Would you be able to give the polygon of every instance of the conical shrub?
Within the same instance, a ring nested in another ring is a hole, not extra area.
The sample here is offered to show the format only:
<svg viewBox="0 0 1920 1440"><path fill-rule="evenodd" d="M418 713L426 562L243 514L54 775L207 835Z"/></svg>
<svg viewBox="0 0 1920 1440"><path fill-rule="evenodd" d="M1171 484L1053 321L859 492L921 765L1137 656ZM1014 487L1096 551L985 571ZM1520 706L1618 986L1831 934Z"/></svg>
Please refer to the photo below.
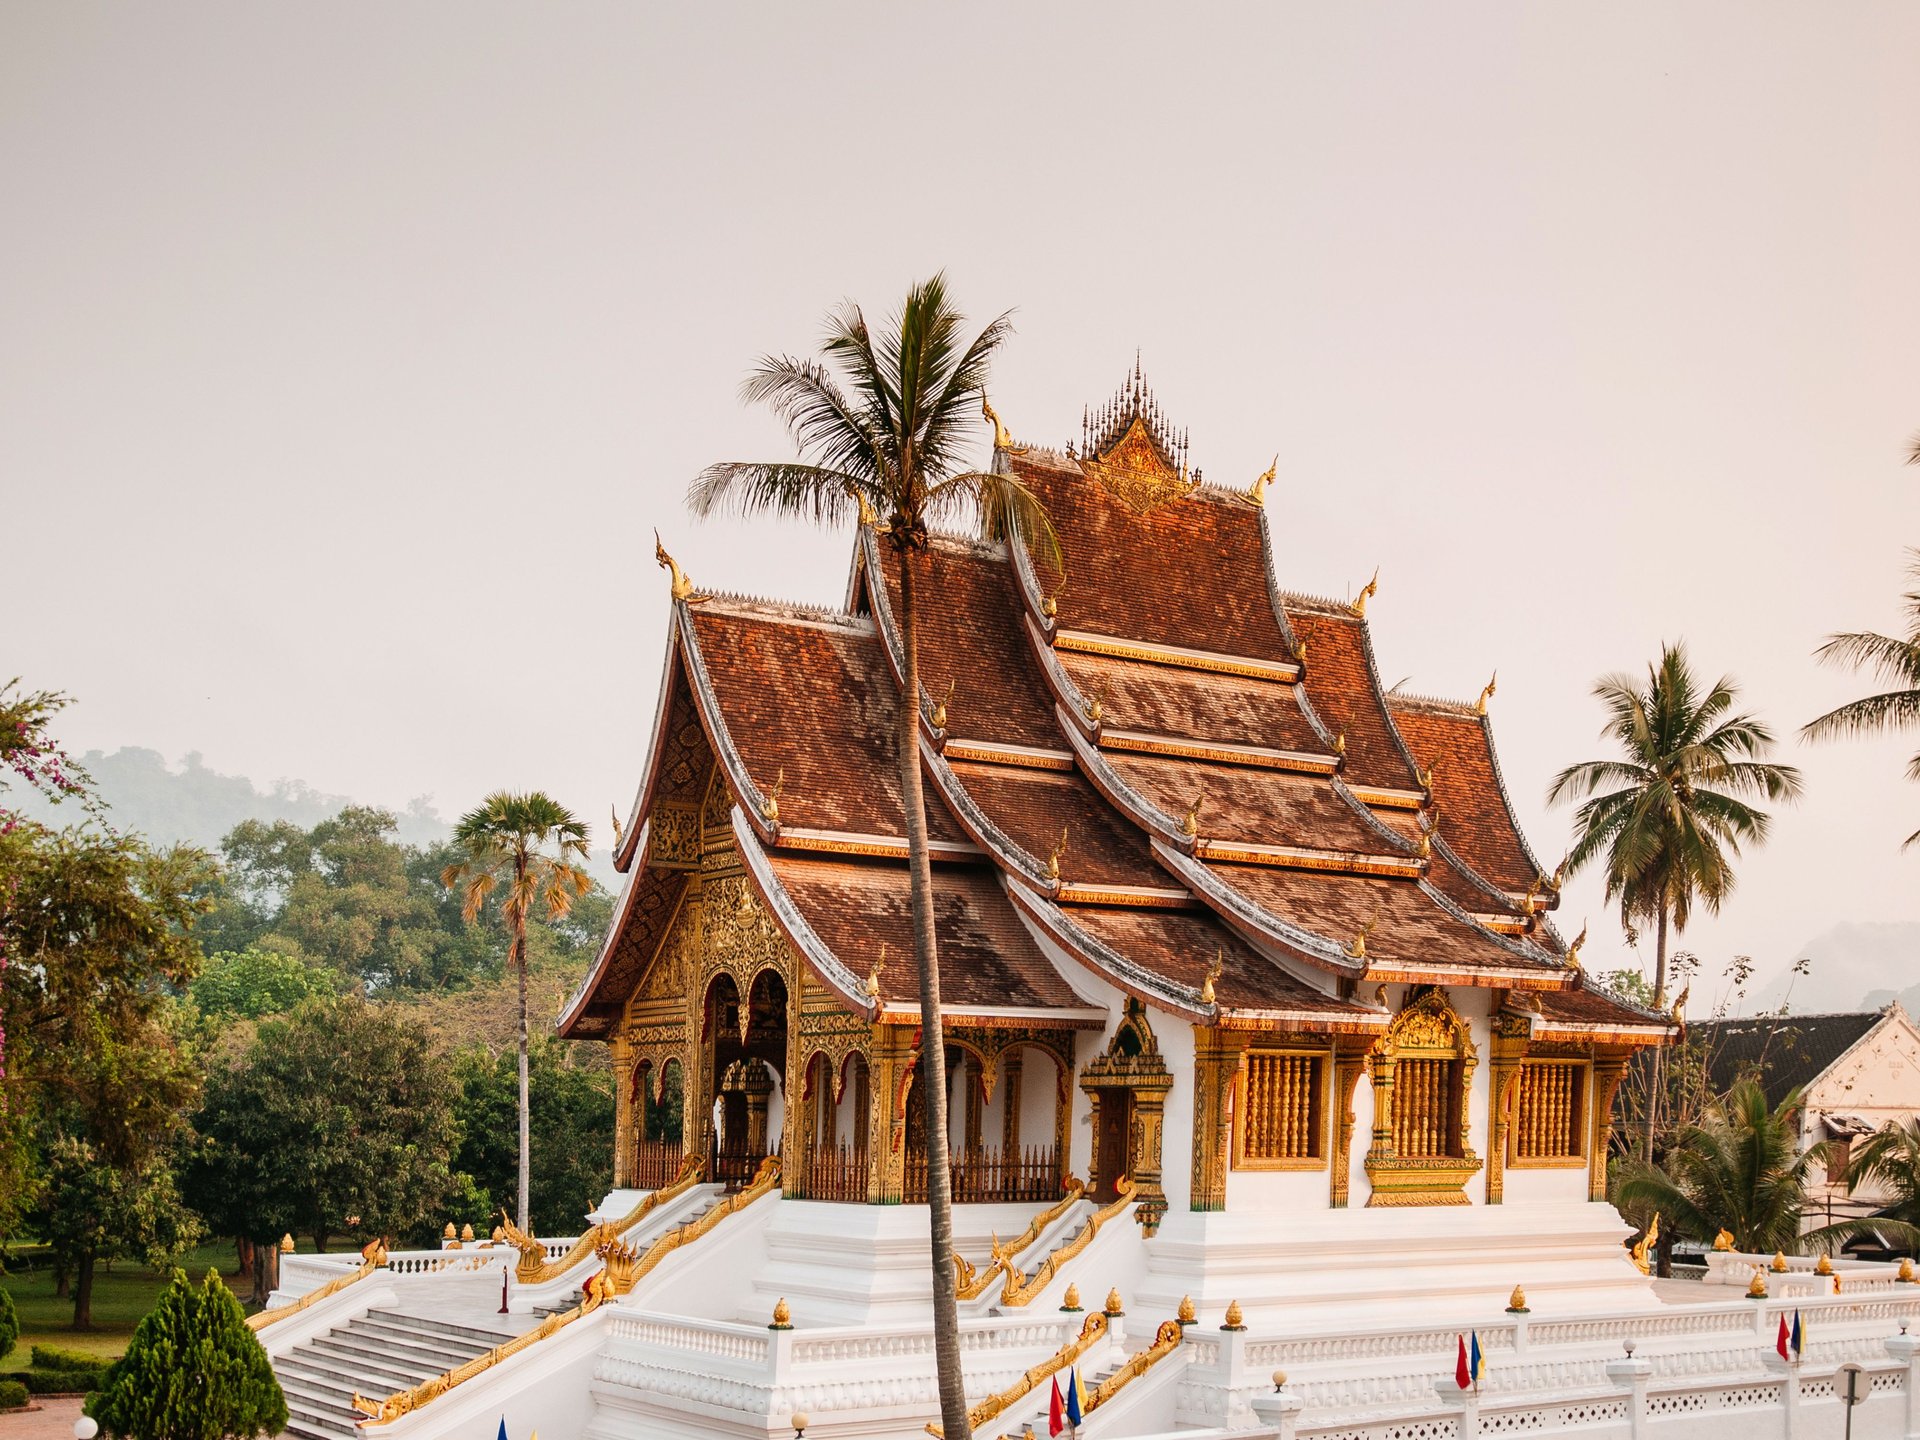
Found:
<svg viewBox="0 0 1920 1440"><path fill-rule="evenodd" d="M107 1371L101 1390L91 1397L86 1408L107 1435L132 1440L246 1440L283 1431L289 1414L266 1352L246 1323L242 1306L212 1269L197 1291L177 1268L154 1308L143 1318L124 1356Z"/></svg>

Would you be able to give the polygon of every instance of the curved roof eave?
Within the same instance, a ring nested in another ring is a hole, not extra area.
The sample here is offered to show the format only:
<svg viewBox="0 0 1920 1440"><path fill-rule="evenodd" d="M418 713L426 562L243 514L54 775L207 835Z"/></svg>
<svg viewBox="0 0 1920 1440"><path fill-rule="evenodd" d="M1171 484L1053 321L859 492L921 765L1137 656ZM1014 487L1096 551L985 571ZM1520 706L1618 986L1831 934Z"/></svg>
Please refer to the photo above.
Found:
<svg viewBox="0 0 1920 1440"><path fill-rule="evenodd" d="M1348 978L1360 978L1368 967L1330 940L1285 921L1254 904L1215 876L1204 864L1156 837L1151 843L1155 858L1233 929L1259 944L1277 949L1315 967Z"/></svg>
<svg viewBox="0 0 1920 1440"><path fill-rule="evenodd" d="M572 996L566 1001L556 1021L556 1034L561 1038L569 1038L568 1032L581 1016L593 995L624 929L645 866L637 870L622 868L625 879L605 936L593 963ZM644 853L651 820L641 823L627 854Z"/></svg>
<svg viewBox="0 0 1920 1440"><path fill-rule="evenodd" d="M850 1008L858 1011L871 1020L877 1018L881 1008L878 999L867 995L861 982L815 932L774 873L758 832L737 803L730 811L734 837L745 870L765 906L788 939L824 985L836 992Z"/></svg>
<svg viewBox="0 0 1920 1440"><path fill-rule="evenodd" d="M626 839L615 847L612 857L617 871L627 873L637 848L642 827L642 817L650 814L652 796L658 777L660 760L665 746L672 692L672 682L680 652L680 629L677 617L683 601L670 601L669 629L652 735L647 754L647 761L626 828Z"/></svg>

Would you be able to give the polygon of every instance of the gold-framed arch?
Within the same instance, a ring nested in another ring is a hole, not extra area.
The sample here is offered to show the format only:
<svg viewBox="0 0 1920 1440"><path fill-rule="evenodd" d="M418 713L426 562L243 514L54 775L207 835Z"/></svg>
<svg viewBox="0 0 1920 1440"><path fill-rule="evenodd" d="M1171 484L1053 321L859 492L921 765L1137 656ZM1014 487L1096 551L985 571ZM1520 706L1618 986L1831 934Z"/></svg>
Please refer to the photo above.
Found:
<svg viewBox="0 0 1920 1440"><path fill-rule="evenodd" d="M1374 1115L1372 1143L1363 1163L1372 1188L1368 1207L1451 1206L1469 1204L1463 1187L1483 1166L1472 1145L1470 1123L1472 1080L1479 1057L1468 1026L1439 987L1417 991L1366 1054L1373 1093Z"/></svg>

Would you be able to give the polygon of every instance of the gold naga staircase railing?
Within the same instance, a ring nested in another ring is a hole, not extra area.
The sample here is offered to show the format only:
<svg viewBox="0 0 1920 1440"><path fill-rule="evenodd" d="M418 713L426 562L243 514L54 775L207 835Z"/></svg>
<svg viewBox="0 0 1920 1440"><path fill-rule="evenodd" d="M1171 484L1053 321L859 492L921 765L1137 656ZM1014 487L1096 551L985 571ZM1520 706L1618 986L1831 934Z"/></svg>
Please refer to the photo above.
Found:
<svg viewBox="0 0 1920 1440"><path fill-rule="evenodd" d="M375 1240L361 1250L362 1265L306 1293L288 1305L258 1312L245 1320L249 1328L257 1332L299 1313L326 1298L365 1278L388 1264L388 1253L384 1242Z"/></svg>
<svg viewBox="0 0 1920 1440"><path fill-rule="evenodd" d="M1048 1255L1032 1273L1024 1276L1010 1262L1005 1271L1005 1279L999 1303L1011 1307L1024 1307L1040 1294L1055 1277L1060 1267L1083 1252L1102 1227L1124 1211L1134 1200L1136 1187L1132 1179L1122 1179L1118 1185L1118 1195L1114 1201L1090 1215L1084 1226L1066 1243Z"/></svg>
<svg viewBox="0 0 1920 1440"><path fill-rule="evenodd" d="M515 1271L515 1280L522 1284L538 1284L562 1275L610 1242L616 1241L658 1207L684 1193L699 1181L704 1165L703 1157L689 1154L683 1161L674 1179L665 1186L650 1193L620 1220L601 1223L588 1229L562 1257L549 1260L540 1241L522 1231L502 1212L502 1229L505 1240L519 1251L521 1257Z"/></svg>
<svg viewBox="0 0 1920 1440"><path fill-rule="evenodd" d="M1108 1337L1108 1316L1096 1310L1086 1316L1078 1336L1054 1354L1027 1370L1011 1385L971 1407L968 1413L969 1428L976 1430L1034 1391L1040 1384L1059 1371L1077 1362L1081 1356ZM938 1440L944 1440L944 1429L938 1422L930 1422L923 1428Z"/></svg>
<svg viewBox="0 0 1920 1440"><path fill-rule="evenodd" d="M368 1418L361 1425L383 1425L417 1409L598 1309L602 1305L624 1294L669 1253L709 1233L724 1220L779 1187L780 1162L776 1156L763 1160L752 1183L693 1222L676 1227L659 1238L641 1255L615 1238L603 1241L596 1251L603 1261L603 1269L588 1279L585 1297L576 1307L547 1317L538 1326L441 1375L377 1401L354 1394L353 1407Z"/></svg>
<svg viewBox="0 0 1920 1440"><path fill-rule="evenodd" d="M1089 1398L1088 1411L1096 1410L1141 1375L1180 1348L1183 1341L1184 1327L1177 1319L1161 1323L1151 1344L1131 1357L1118 1369L1098 1383Z"/></svg>
<svg viewBox="0 0 1920 1440"><path fill-rule="evenodd" d="M1000 1245L997 1235L993 1237L990 1264L983 1270L978 1270L957 1251L951 1252L956 1275L957 1297L961 1300L974 1300L986 1293L998 1275L1013 1272L1016 1258L1037 1240L1043 1231L1057 1220L1085 1194L1086 1184L1070 1174L1066 1182L1067 1192L1063 1198L1034 1217L1023 1233L1007 1245Z"/></svg>

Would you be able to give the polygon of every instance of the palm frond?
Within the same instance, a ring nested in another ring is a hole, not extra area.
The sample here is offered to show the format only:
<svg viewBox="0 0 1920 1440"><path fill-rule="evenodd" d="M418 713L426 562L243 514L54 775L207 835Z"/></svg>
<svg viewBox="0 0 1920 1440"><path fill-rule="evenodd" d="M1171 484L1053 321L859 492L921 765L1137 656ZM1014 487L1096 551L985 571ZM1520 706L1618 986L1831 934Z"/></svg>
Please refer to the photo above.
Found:
<svg viewBox="0 0 1920 1440"><path fill-rule="evenodd" d="M1920 724L1920 688L1882 693L1848 702L1808 723L1800 733L1808 740L1874 735L1901 731Z"/></svg>
<svg viewBox="0 0 1920 1440"><path fill-rule="evenodd" d="M688 506L702 518L728 506L744 515L768 511L834 525L858 509L856 495L874 496L873 485L844 471L794 463L720 462L704 468L689 487Z"/></svg>

